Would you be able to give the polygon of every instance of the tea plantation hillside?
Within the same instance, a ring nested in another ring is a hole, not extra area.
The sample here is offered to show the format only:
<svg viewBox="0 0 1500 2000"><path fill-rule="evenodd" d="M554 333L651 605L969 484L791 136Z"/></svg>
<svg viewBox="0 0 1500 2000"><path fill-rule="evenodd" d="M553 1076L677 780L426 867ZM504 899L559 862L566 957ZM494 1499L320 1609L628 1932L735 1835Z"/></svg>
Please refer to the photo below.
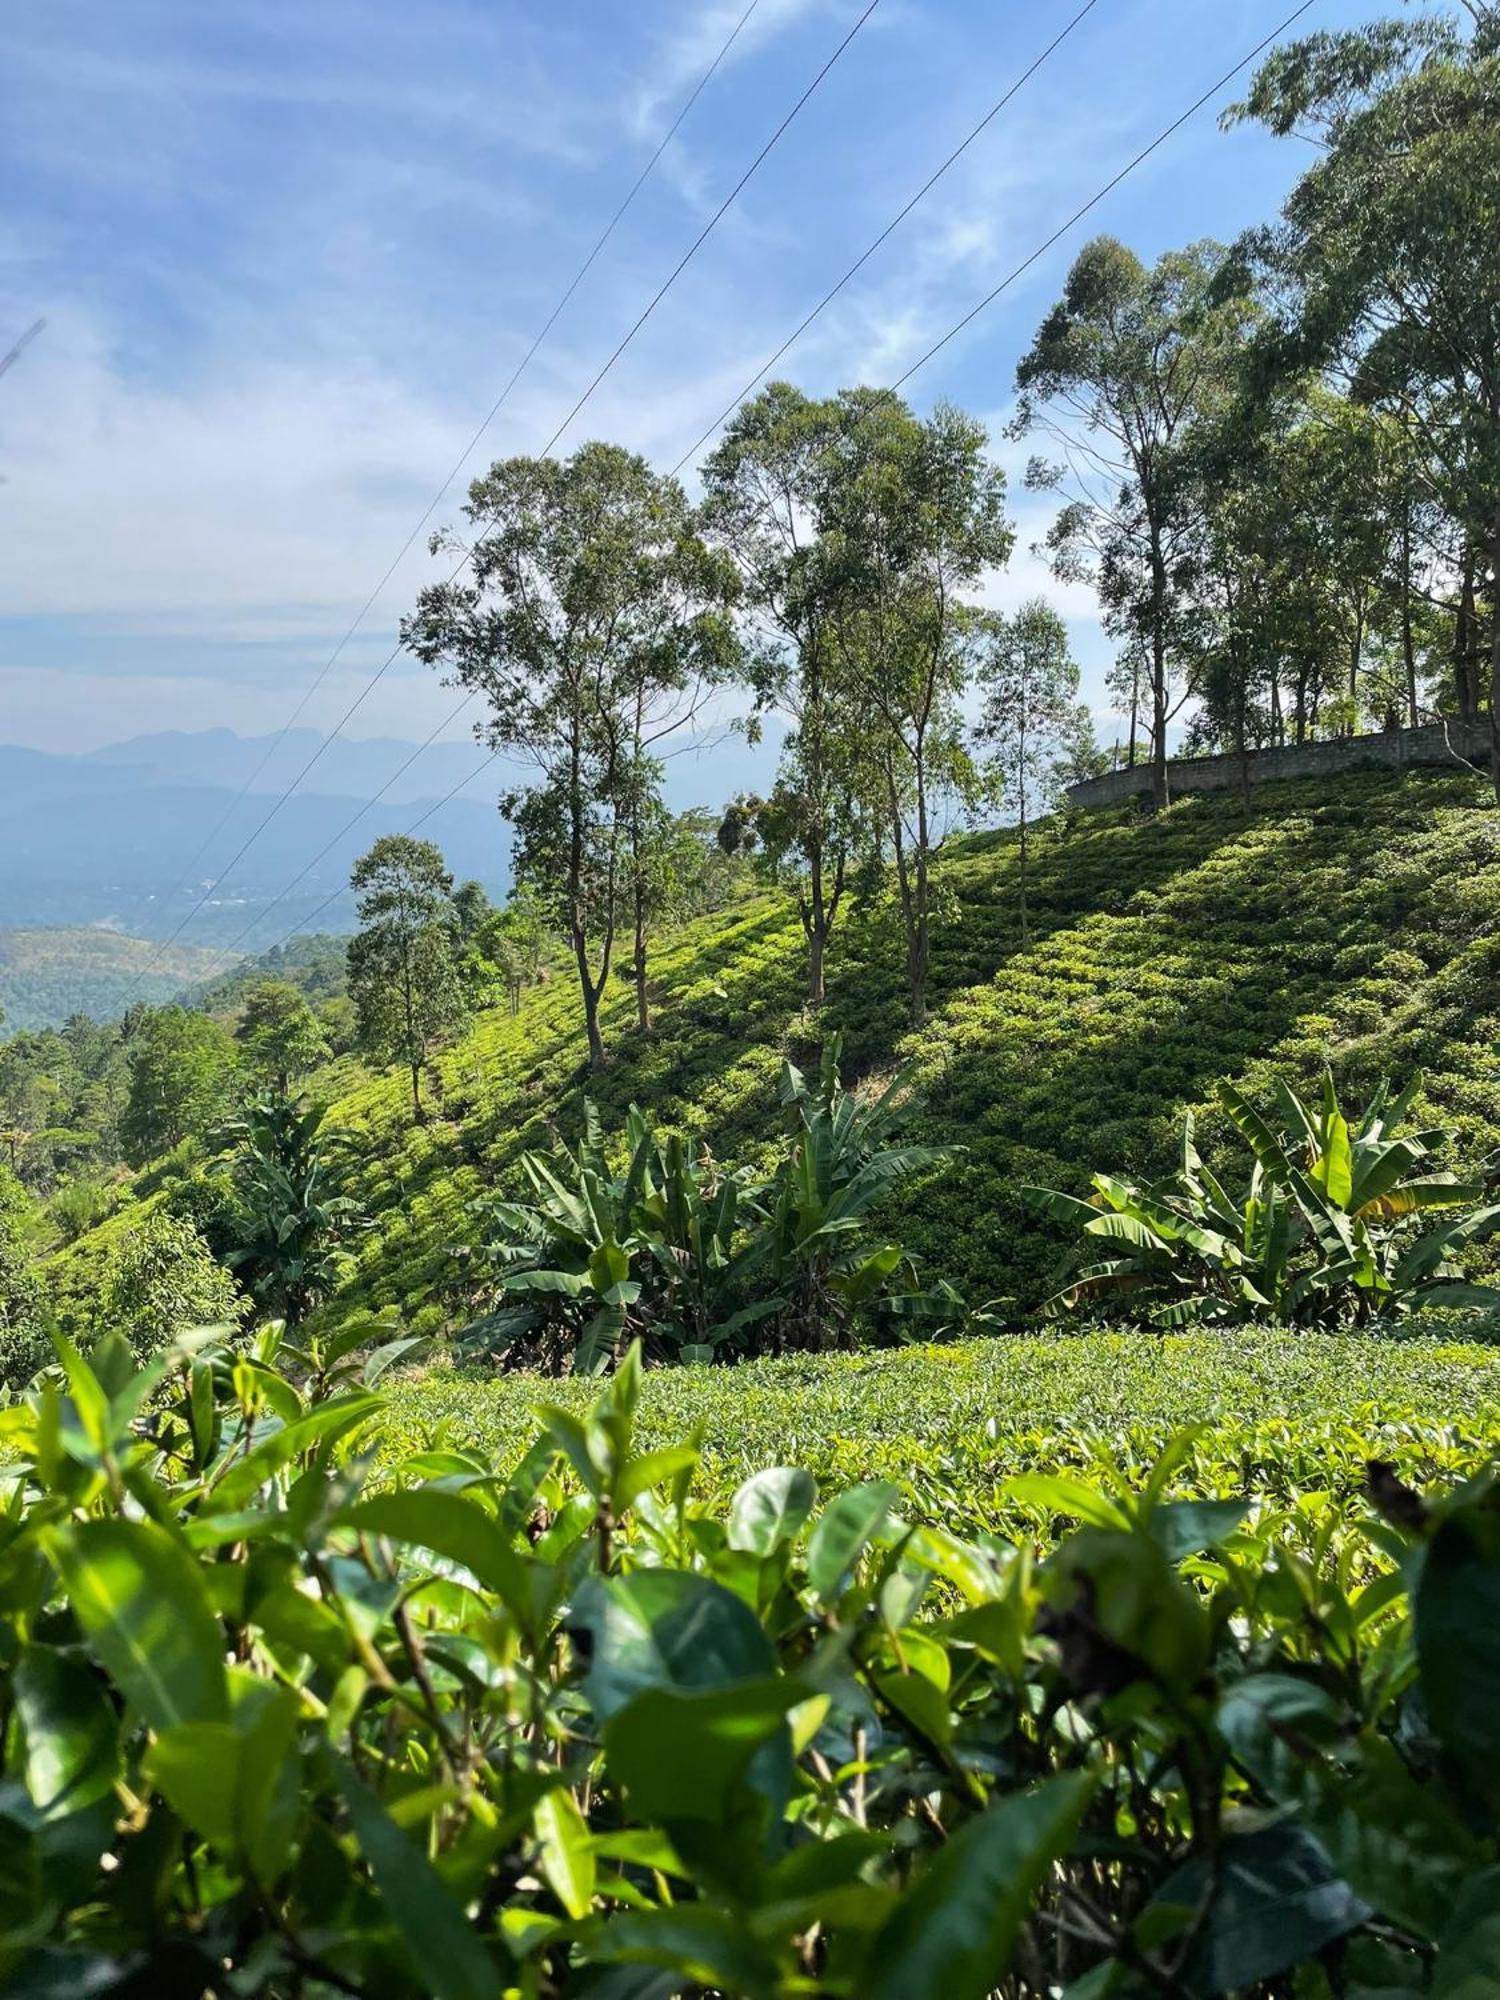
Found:
<svg viewBox="0 0 1500 2000"><path fill-rule="evenodd" d="M1030 949L1020 948L1013 836L1002 831L954 842L940 862L946 912L936 941L932 1022L916 1037L905 1031L899 941L879 908L851 915L834 938L827 1007L816 1017L803 1006L801 932L788 900L767 892L663 940L656 959L658 1033L643 1043L631 1028L632 996L621 980L606 1007L609 1068L587 1080L579 1008L564 971L528 994L518 1015L489 1010L432 1065L432 1121L413 1127L404 1078L372 1075L346 1058L317 1082L363 1141L355 1191L371 1216L340 1304L395 1304L422 1329L461 1322L468 1310L463 1263L451 1251L473 1233L472 1197L511 1184L520 1152L578 1132L586 1088L610 1130L633 1101L733 1158L752 1157L774 1131L781 1060L810 1061L826 1032L842 1031L846 1078L873 1082L911 1063L910 1133L963 1147L949 1165L908 1186L889 1220L931 1276L946 1276L973 1302L1012 1299L1019 1318L1045 1294L1063 1246L1018 1198L1023 1181L1077 1189L1094 1167L1150 1174L1169 1166L1184 1106L1206 1106L1221 1075L1256 1091L1274 1076L1314 1084L1326 1056L1356 1098L1384 1075L1423 1072L1428 1110L1457 1125L1470 1164L1492 1148L1500 1112L1500 823L1478 780L1458 774L1363 774L1265 789L1248 812L1233 798L1188 797L1157 818L1122 811L1052 821L1034 845ZM64 1309L85 1297L119 1216L52 1258L54 1293ZM1206 1108L1201 1133L1212 1150L1224 1130Z"/></svg>

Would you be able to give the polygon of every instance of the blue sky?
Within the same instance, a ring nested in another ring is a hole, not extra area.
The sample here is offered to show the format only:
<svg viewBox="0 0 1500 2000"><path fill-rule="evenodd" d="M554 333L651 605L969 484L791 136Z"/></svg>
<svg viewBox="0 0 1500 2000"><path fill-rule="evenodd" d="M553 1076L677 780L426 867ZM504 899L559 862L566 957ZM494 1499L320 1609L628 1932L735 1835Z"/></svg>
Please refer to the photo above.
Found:
<svg viewBox="0 0 1500 2000"><path fill-rule="evenodd" d="M51 0L0 20L0 349L41 313L47 329L0 383L0 740L76 750L158 727L276 729L332 650L746 1L688 0L214 0ZM566 437L613 436L670 466L921 180L1075 10L1078 1L885 0ZM892 378L1282 15L1293 0L1098 0L1088 18L777 370L814 389ZM540 446L861 8L864 0L761 0L750 23L471 462ZM1017 360L1087 234L1108 229L1145 254L1270 217L1307 153L1246 129L1222 135L1206 110L910 385L919 407L945 395L1002 424ZM1026 447L996 445L1013 472L1018 554L989 594L1003 604L1045 588L1069 615L1094 695L1108 654L1085 591L1055 587L1028 549L1046 515L1018 486ZM390 646L397 618L435 566L418 543L302 719L329 727ZM352 735L425 735L454 703L429 671L401 661L350 725ZM1301 25L1333 27L1371 9L1326 0ZM458 486L434 518L456 519Z"/></svg>

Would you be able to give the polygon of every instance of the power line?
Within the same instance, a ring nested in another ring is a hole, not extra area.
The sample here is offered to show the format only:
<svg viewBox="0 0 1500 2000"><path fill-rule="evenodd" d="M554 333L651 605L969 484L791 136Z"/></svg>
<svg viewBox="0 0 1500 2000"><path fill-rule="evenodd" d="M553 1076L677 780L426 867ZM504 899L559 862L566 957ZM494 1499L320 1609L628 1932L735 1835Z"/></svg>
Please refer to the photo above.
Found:
<svg viewBox="0 0 1500 2000"><path fill-rule="evenodd" d="M341 843L360 821L386 794L476 697L471 693L463 698L370 797L276 895L227 945L216 948L217 954L228 958L261 926L272 911ZM424 814L421 823L477 776L475 772ZM345 892L341 887L328 901L335 900Z"/></svg>
<svg viewBox="0 0 1500 2000"><path fill-rule="evenodd" d="M545 457L612 370L728 210L881 2L869 1L764 144L570 410L539 455ZM214 881L137 976L137 984L205 906L214 887L218 886L236 867L338 737L405 648L399 639L329 734L243 842ZM472 559L468 550L445 582L452 583Z"/></svg>
<svg viewBox="0 0 1500 2000"><path fill-rule="evenodd" d="M1044 64L1097 4L1097 0L1087 1L938 166L786 338L672 468L672 476L677 476L831 303Z"/></svg>
<svg viewBox="0 0 1500 2000"><path fill-rule="evenodd" d="M615 232L701 94L722 64L761 1L750 0L712 61L678 111L671 124L548 315L488 411L445 476L442 483L349 626L230 805L174 883L171 896L187 881L228 825L326 679L504 405L552 329Z"/></svg>
<svg viewBox="0 0 1500 2000"><path fill-rule="evenodd" d="M406 829L407 838L412 836L438 812L465 791L499 759L500 752L492 752L438 800L431 802ZM276 944L256 953L256 958L264 958L272 951L283 948L298 933L307 929L327 910L340 901L348 892L347 885L341 885L326 897L279 938ZM233 953L239 942L250 934L246 930L231 946L219 949ZM262 910L251 929L258 927L268 912ZM228 968L227 962L225 968L214 977L223 977ZM295 881L283 893L283 897L295 885ZM309 866L316 866L316 859ZM368 810L368 805L361 811Z"/></svg>
<svg viewBox="0 0 1500 2000"><path fill-rule="evenodd" d="M879 5L881 0L869 0L863 10L757 154L581 396L538 455L546 457L618 361L713 230Z"/></svg>
<svg viewBox="0 0 1500 2000"><path fill-rule="evenodd" d="M678 110L669 127L606 224L432 498L350 624L228 807L173 883L169 899L189 880L261 777L340 658L510 396L568 304L612 237L701 95L728 56L761 1L749 0L708 66ZM1 374L45 323L39 320L0 363ZM305 765L290 789L295 790L317 760L316 756ZM202 901L185 919L176 936L203 906ZM152 958L138 975L137 984L151 968ZM250 838L257 838L270 816Z"/></svg>
<svg viewBox="0 0 1500 2000"><path fill-rule="evenodd" d="M1304 0L1275 28L1233 64L1078 208L1019 264L902 372L886 393L895 393L1010 287L1071 229L1154 153L1244 69L1312 8L1315 0ZM344 892L338 891L312 914L319 914ZM480 766L464 783L472 782L487 765Z"/></svg>
<svg viewBox="0 0 1500 2000"><path fill-rule="evenodd" d="M19 359L29 345L43 330L46 324L45 318L39 318L27 328L0 360L0 375L6 373Z"/></svg>
<svg viewBox="0 0 1500 2000"><path fill-rule="evenodd" d="M1193 102L1086 201L1043 242L902 373L891 386L893 392L899 389L987 308L1117 186L1180 129L1218 93L1311 8L1315 0L1302 0L1302 4L1201 94Z"/></svg>

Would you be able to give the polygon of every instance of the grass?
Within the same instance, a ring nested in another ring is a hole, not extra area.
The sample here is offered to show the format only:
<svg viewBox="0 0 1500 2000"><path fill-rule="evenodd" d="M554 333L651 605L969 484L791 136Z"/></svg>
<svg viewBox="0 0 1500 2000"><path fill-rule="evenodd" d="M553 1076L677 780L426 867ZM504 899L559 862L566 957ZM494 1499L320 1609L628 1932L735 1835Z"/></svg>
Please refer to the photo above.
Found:
<svg viewBox="0 0 1500 2000"><path fill-rule="evenodd" d="M1184 1490L1210 1494L1251 1493L1283 1499L1300 1490L1353 1494L1371 1457L1388 1458L1419 1483L1468 1476L1500 1448L1500 1349L1425 1335L1399 1339L1256 1331L1162 1336L1137 1331L1005 1337L883 1352L764 1360L731 1370L656 1370L645 1378L638 1424L643 1444L664 1444L701 1430L705 1480L721 1491L768 1464L804 1464L826 1489L873 1476L894 1479L914 1511L953 1527L1007 1528L1017 1520L1005 1483L1018 1472L1083 1469L1101 1455L1132 1474L1143 1474L1173 1434L1198 1425L1177 1478ZM598 1385L515 1374L495 1379L441 1368L395 1390L382 1448L388 1461L438 1445L475 1453L488 1464L509 1465L533 1436L538 1403L585 1411Z"/></svg>

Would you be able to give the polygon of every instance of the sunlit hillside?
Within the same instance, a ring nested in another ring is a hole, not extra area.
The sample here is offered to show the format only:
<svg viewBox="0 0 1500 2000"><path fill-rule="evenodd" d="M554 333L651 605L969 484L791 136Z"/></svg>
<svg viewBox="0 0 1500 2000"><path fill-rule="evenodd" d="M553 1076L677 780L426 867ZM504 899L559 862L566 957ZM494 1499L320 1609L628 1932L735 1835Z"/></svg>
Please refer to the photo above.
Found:
<svg viewBox="0 0 1500 2000"><path fill-rule="evenodd" d="M355 1189L370 1215L343 1303L394 1304L423 1328L461 1323L469 1306L464 1267L451 1251L473 1235L472 1197L513 1184L519 1153L577 1133L586 1091L610 1129L636 1101L661 1122L705 1136L720 1154L749 1158L776 1129L780 1063L814 1059L823 1036L840 1031L850 1080L880 1078L910 1064L910 1132L958 1148L949 1166L903 1193L897 1229L930 1275L948 1277L972 1303L1005 1298L1033 1307L1048 1287L1062 1245L1018 1199L1024 1181L1078 1187L1094 1167L1150 1173L1170 1166L1183 1106L1206 1106L1216 1080L1316 1082L1325 1053L1356 1097L1385 1075L1422 1071L1429 1108L1456 1124L1472 1157L1488 1151L1500 1109L1500 830L1477 782L1457 773L1396 779L1370 774L1264 791L1249 816L1233 798L1186 798L1161 817L1116 813L1053 822L1035 849L1030 948L1019 948L1013 835L1002 832L957 841L940 864L948 907L937 941L932 1022L914 1038L905 1030L898 947L879 909L851 915L835 943L828 1004L817 1017L802 1005L800 927L785 899L764 893L663 940L656 962L659 1033L642 1043L623 980L608 1005L609 1066L588 1078L576 997L564 965L525 997L519 1015L489 1009L431 1065L432 1120L413 1126L406 1082L345 1060L318 1080L338 1119L362 1135ZM52 1271L64 1300L81 1295L118 1218L59 1253ZM1220 1128L1206 1110L1202 1132L1211 1147Z"/></svg>

